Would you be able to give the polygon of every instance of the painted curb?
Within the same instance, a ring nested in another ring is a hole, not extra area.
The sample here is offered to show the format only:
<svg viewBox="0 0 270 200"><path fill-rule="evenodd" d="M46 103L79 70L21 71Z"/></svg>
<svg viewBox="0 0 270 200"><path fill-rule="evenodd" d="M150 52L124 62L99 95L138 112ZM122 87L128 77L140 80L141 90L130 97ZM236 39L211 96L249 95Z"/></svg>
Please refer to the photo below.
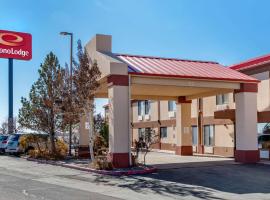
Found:
<svg viewBox="0 0 270 200"><path fill-rule="evenodd" d="M89 172L91 172L104 175L119 176L139 175L143 175L147 174L154 173L157 171L157 168L153 167L146 167L145 169L141 170L137 170L119 171L113 171L103 170L99 170L83 167L78 166L70 164L62 163L58 163L54 161L46 160L42 160L30 158L26 158L26 160L40 163L44 164L48 164L56 166L66 167L67 168L79 170Z"/></svg>

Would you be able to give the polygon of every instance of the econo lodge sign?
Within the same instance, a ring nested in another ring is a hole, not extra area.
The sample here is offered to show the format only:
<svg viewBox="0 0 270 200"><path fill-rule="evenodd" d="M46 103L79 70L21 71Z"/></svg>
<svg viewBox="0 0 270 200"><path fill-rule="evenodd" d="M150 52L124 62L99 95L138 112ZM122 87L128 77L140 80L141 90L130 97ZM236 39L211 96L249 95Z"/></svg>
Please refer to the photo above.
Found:
<svg viewBox="0 0 270 200"><path fill-rule="evenodd" d="M30 60L32 57L32 38L31 34L10 31L0 30L0 58L10 58L24 60Z"/></svg>

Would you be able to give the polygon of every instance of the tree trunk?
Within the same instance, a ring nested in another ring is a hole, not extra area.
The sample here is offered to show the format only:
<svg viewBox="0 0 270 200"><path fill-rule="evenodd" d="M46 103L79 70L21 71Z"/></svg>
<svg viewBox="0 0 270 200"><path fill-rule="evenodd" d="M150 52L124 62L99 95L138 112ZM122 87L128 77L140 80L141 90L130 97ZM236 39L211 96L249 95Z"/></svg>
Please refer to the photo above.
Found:
<svg viewBox="0 0 270 200"><path fill-rule="evenodd" d="M51 149L53 155L55 155L56 151L55 142L54 132L51 132L50 135Z"/></svg>
<svg viewBox="0 0 270 200"><path fill-rule="evenodd" d="M89 124L89 150L92 163L95 159L93 145L94 147L94 138L93 129L94 131L93 126L93 111L91 107L90 109L86 111L86 115L87 121Z"/></svg>

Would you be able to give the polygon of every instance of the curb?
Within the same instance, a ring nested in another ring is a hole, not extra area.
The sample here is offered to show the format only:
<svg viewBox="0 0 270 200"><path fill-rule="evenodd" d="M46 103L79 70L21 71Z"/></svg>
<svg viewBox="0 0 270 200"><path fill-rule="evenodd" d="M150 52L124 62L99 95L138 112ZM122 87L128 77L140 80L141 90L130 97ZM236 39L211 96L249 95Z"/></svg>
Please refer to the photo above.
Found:
<svg viewBox="0 0 270 200"><path fill-rule="evenodd" d="M147 174L154 173L157 171L157 168L153 167L146 167L146 168L142 170L139 170L117 171L99 170L83 167L78 166L70 164L62 163L58 163L54 161L46 160L42 160L30 158L26 158L26 160L44 164L48 164L56 166L59 166L67 168L79 170L87 172L91 172L104 175L119 176L139 175L143 175Z"/></svg>

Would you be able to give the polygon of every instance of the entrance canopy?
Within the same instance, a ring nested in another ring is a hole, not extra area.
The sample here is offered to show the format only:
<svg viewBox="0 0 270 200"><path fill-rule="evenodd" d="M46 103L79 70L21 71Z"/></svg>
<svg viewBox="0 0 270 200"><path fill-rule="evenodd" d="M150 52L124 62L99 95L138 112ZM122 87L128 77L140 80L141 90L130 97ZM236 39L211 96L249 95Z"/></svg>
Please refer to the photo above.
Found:
<svg viewBox="0 0 270 200"><path fill-rule="evenodd" d="M116 54L112 53L112 49L111 36L105 35L96 35L86 46L87 51L92 60L96 60L102 74L101 81L100 79L101 87L97 92L95 97L108 98L108 84L112 81L121 83L122 82L129 82L131 95L131 99L144 100L142 99L155 100L176 100L180 96L185 96L187 100L219 94L232 92L240 88L240 83L255 83L259 82L258 80L229 68L223 66L216 62L178 59L172 58L167 58L144 56L121 54Z"/></svg>
<svg viewBox="0 0 270 200"><path fill-rule="evenodd" d="M256 130L257 122L257 84L259 81L251 77L223 66L215 62L199 61L154 57L119 54L112 53L112 45L111 36L105 35L96 35L86 46L86 50L91 61L96 61L101 72L100 85L99 89L95 92L95 98L108 98L109 102L109 151L112 159L113 165L120 168L130 166L132 161L130 151L131 119L130 106L131 99L138 100L174 100L177 102L176 107L176 148L175 153L179 155L192 155L191 110L191 100L214 95L233 92L235 93L236 115L236 145L235 160L239 162L257 162L259 158Z"/></svg>

